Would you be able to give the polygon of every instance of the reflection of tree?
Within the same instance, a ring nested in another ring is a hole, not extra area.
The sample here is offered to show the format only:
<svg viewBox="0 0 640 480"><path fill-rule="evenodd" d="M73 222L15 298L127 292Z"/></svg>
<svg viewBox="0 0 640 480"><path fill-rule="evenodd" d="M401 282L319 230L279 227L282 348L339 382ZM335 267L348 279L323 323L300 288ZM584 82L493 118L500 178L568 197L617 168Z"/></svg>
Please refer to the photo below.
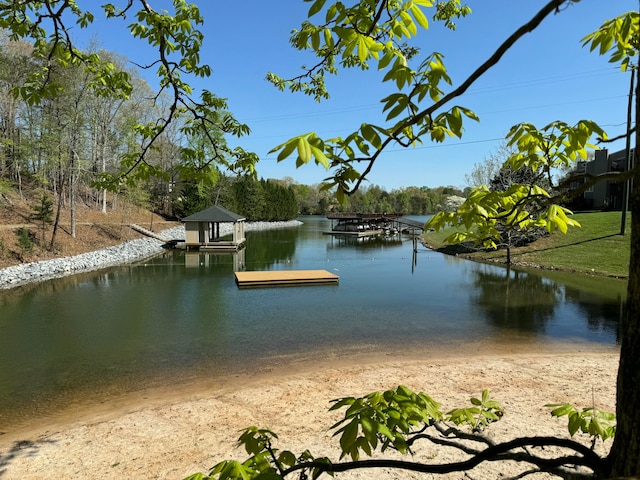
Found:
<svg viewBox="0 0 640 480"><path fill-rule="evenodd" d="M625 300L620 296L616 299L604 299L589 292L567 287L565 291L566 300L571 301L581 312L584 316L586 320L588 329L594 332L606 332L611 334L615 334L616 342L619 343L620 339L619 325L623 315Z"/></svg>
<svg viewBox="0 0 640 480"><path fill-rule="evenodd" d="M299 232L299 228L285 228L265 231L252 231L247 233L246 250L246 265L252 270L257 270L266 268L278 263L285 263L294 257L296 248L296 242Z"/></svg>
<svg viewBox="0 0 640 480"><path fill-rule="evenodd" d="M476 292L471 292L471 301L476 305L484 310L488 318L497 326L503 328L516 329L523 332L542 332L545 328L547 321L551 319L559 299L559 287L555 283L549 282L538 276L507 269L504 273L490 270L488 266L481 266L473 272Z"/></svg>

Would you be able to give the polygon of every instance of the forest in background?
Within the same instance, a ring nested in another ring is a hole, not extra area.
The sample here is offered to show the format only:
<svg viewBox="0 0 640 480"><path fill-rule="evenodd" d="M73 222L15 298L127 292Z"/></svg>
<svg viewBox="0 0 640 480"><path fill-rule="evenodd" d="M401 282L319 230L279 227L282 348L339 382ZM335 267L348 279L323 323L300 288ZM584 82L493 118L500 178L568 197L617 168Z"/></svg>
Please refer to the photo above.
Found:
<svg viewBox="0 0 640 480"><path fill-rule="evenodd" d="M206 176L191 179L183 173L192 167L193 158L185 158L185 145L195 147L201 139L185 136L180 129L180 122L163 131L153 148L145 153L145 162L157 175L129 182L125 177L115 193L100 187L100 180L106 175L122 171L124 159L140 148L139 134L133 126L161 117L169 99L152 89L135 70L127 67L126 59L107 51L96 49L97 53L130 75L135 86L130 95L111 97L92 93L92 77L80 66L55 64L49 69L50 83L57 93L32 104L15 95L31 74L41 71L46 60L33 54L33 47L29 42L11 40L0 31L0 201L12 189L21 195L25 187L39 194L22 196L33 203L34 216L50 225L54 236L49 243L53 246L60 221L68 216L70 236L77 235L77 205L90 206L104 213L115 207L116 198L169 218L180 218L217 203L252 220L288 220L300 214L325 214L332 211L391 212L419 215L433 213L445 207L447 197L462 196L463 192L454 187L409 187L387 191L375 185L361 188L341 204L335 200L335 192L322 189L320 185L299 185L291 178L266 180L228 172L219 151L210 151L204 166L216 165ZM226 145L225 133L221 130L210 132L221 145ZM228 112L220 110L216 114L223 120Z"/></svg>

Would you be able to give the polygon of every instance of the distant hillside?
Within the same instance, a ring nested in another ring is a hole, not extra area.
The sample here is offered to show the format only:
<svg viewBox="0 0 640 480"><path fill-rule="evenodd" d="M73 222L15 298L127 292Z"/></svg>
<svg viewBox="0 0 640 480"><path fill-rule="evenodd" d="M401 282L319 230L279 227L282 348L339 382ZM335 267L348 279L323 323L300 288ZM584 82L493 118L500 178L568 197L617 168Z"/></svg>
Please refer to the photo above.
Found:
<svg viewBox="0 0 640 480"><path fill-rule="evenodd" d="M34 208L41 204L42 189L25 183L20 190L16 186L3 180L0 184L0 268L22 263L75 255L103 248L141 237L141 234L131 229L130 224L134 223L156 231L165 229L180 224L174 221L167 221L163 218L128 202L121 196L116 197L110 196L111 202L106 213L102 213L99 206L89 196L77 199L76 212L76 238L71 235L71 215L67 204L61 209L59 224L53 248L49 249L53 231L53 225L46 225L42 242L42 224L36 225L33 218ZM53 207L53 221L57 212L57 206L54 202ZM49 195L50 199L55 202L53 196Z"/></svg>

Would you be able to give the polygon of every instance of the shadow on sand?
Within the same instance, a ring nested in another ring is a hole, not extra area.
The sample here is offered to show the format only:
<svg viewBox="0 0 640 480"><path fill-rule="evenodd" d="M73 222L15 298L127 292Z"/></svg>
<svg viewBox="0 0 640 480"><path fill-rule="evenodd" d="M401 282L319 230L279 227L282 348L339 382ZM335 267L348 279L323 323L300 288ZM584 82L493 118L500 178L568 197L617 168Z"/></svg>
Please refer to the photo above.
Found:
<svg viewBox="0 0 640 480"><path fill-rule="evenodd" d="M12 446L5 450L0 450L0 478L2 478L7 472L13 460L20 456L26 456L28 457L37 455L41 445L49 443L55 443L53 440L41 439L36 441L26 440L15 441Z"/></svg>

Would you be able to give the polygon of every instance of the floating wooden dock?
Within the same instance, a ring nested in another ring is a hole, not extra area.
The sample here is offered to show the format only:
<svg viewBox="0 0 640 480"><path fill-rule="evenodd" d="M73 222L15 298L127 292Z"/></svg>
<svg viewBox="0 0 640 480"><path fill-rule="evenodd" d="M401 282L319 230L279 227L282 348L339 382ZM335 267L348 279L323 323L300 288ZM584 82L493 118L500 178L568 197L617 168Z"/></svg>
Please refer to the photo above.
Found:
<svg viewBox="0 0 640 480"><path fill-rule="evenodd" d="M339 279L338 275L333 274L325 270L277 270L275 271L253 271L235 272L236 282L240 288L259 287L282 286L311 285L337 284Z"/></svg>

